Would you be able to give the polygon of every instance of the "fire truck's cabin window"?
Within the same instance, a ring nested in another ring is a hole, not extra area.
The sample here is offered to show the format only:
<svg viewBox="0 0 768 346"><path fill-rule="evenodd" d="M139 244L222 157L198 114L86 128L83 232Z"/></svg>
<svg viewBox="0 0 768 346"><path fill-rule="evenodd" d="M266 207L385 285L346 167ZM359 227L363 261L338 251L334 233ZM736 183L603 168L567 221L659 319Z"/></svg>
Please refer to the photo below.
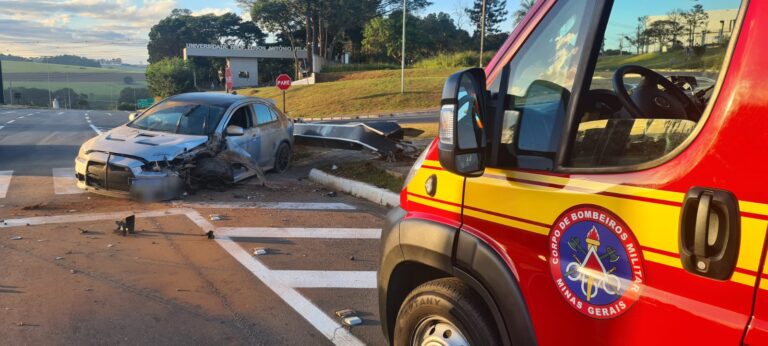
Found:
<svg viewBox="0 0 768 346"><path fill-rule="evenodd" d="M640 1L618 0L613 2L603 37L590 37L589 25L595 22L597 0L558 1L521 47L507 66L509 79L492 81L491 92L502 91L500 84L505 83L509 101L501 119L500 146L497 166L547 170L552 169L567 118L572 116L576 133L565 166L593 168L627 166L645 163L662 157L679 147L692 134L710 102L725 59L730 41L736 31L740 2L733 0L658 0ZM591 40L596 40L597 60L593 70L585 71L586 86L578 100L572 100L580 69L590 68L583 48ZM575 114L568 114L570 102L578 102Z"/></svg>

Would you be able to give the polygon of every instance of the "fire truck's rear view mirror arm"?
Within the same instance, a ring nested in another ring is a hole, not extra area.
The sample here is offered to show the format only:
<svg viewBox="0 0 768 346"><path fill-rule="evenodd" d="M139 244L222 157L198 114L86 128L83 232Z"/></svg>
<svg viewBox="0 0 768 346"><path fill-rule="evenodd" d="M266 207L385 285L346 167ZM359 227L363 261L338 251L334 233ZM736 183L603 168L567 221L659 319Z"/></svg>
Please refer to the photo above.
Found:
<svg viewBox="0 0 768 346"><path fill-rule="evenodd" d="M450 75L445 84L442 95L439 128L439 159L443 168L454 173L465 176L481 176L485 168L484 153L486 145L486 127L484 123L487 118L487 98L485 72L479 68L473 68Z"/></svg>

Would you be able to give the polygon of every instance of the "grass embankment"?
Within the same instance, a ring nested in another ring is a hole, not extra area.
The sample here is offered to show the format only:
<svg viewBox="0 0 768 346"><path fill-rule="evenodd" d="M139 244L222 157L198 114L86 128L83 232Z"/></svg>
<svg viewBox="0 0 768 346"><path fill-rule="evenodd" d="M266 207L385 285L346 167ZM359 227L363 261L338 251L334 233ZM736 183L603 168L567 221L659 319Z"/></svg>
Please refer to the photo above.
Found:
<svg viewBox="0 0 768 346"><path fill-rule="evenodd" d="M144 73L144 68L118 67L103 67L99 68L68 65L52 64L22 61L3 61L2 64L4 73L43 73L47 72L56 73Z"/></svg>
<svg viewBox="0 0 768 346"><path fill-rule="evenodd" d="M366 183L377 187L387 189L394 192L398 192L402 189L404 182L404 178L395 176L391 174L372 161L358 161L340 164L334 171L331 166L321 167L323 171L336 176Z"/></svg>
<svg viewBox="0 0 768 346"><path fill-rule="evenodd" d="M443 85L447 77L459 69L449 68L445 69L406 69L406 94L400 94L400 70L382 70L355 72L344 72L322 73L318 75L318 83L313 85L293 85L286 93L286 109L291 117L326 117L342 115L369 114L383 114L397 112L413 111L438 108ZM278 102L278 107L282 109L282 92L274 86L258 88L249 88L237 91L241 94L273 99Z"/></svg>

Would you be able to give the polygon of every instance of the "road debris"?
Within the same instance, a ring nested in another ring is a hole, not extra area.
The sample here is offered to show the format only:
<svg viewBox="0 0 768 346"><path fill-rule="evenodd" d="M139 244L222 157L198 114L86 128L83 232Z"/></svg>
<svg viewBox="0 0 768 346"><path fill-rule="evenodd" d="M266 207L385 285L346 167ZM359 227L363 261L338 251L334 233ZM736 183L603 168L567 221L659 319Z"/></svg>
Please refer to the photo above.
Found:
<svg viewBox="0 0 768 346"><path fill-rule="evenodd" d="M66 212L70 213L74 213L78 211L74 209L73 209L71 209Z"/></svg>
<svg viewBox="0 0 768 346"><path fill-rule="evenodd" d="M128 234L135 234L135 214L127 217L121 221L119 220L115 222L117 226L115 231L121 233L124 237Z"/></svg>
<svg viewBox="0 0 768 346"><path fill-rule="evenodd" d="M351 317L347 317L342 320L344 325L349 327L358 325L362 323L362 319L360 317L356 316L349 316Z"/></svg>
<svg viewBox="0 0 768 346"><path fill-rule="evenodd" d="M74 269L70 269L70 273L72 274L76 274L77 272L78 271Z"/></svg>
<svg viewBox="0 0 768 346"><path fill-rule="evenodd" d="M209 220L212 221L219 221L223 220L223 217L221 215L217 214L210 214L209 216Z"/></svg>
<svg viewBox="0 0 768 346"><path fill-rule="evenodd" d="M110 244L107 245L108 248L110 248L114 247L114 245L110 243Z"/></svg>
<svg viewBox="0 0 768 346"><path fill-rule="evenodd" d="M37 242L45 242L48 240L46 239L38 239Z"/></svg>
<svg viewBox="0 0 768 346"><path fill-rule="evenodd" d="M334 191L331 191L327 193L324 195L327 197L337 197L338 194Z"/></svg>
<svg viewBox="0 0 768 346"><path fill-rule="evenodd" d="M355 261L355 256L350 256L349 259L351 261Z"/></svg>
<svg viewBox="0 0 768 346"><path fill-rule="evenodd" d="M268 253L268 250L265 248L254 248L253 251L253 255L256 256L260 255L264 255Z"/></svg>
<svg viewBox="0 0 768 346"><path fill-rule="evenodd" d="M63 260L64 258L65 257L58 256L54 258L56 259L54 260Z"/></svg>
<svg viewBox="0 0 768 346"><path fill-rule="evenodd" d="M12 240L21 240L24 238L20 236L13 236L9 239Z"/></svg>
<svg viewBox="0 0 768 346"><path fill-rule="evenodd" d="M209 230L205 235L206 235L208 239L214 239L215 237L214 231L213 230Z"/></svg>
<svg viewBox="0 0 768 346"><path fill-rule="evenodd" d="M335 312L336 316L343 318L356 315L356 311L351 309L343 309Z"/></svg>
<svg viewBox="0 0 768 346"><path fill-rule="evenodd" d="M80 228L77 229L80 231L80 234L85 234L90 233L90 231L86 229Z"/></svg>

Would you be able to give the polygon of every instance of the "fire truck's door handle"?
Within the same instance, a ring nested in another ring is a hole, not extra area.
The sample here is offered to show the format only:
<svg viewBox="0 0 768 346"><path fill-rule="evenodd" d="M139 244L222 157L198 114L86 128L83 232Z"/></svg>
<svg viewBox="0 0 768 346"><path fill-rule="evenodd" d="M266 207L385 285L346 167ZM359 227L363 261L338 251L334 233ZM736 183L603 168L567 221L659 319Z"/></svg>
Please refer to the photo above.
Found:
<svg viewBox="0 0 768 346"><path fill-rule="evenodd" d="M694 187L686 194L680 214L679 247L681 261L685 269L694 274L721 280L729 279L734 271L738 257L740 244L740 219L738 201L734 195L728 191L710 188Z"/></svg>

